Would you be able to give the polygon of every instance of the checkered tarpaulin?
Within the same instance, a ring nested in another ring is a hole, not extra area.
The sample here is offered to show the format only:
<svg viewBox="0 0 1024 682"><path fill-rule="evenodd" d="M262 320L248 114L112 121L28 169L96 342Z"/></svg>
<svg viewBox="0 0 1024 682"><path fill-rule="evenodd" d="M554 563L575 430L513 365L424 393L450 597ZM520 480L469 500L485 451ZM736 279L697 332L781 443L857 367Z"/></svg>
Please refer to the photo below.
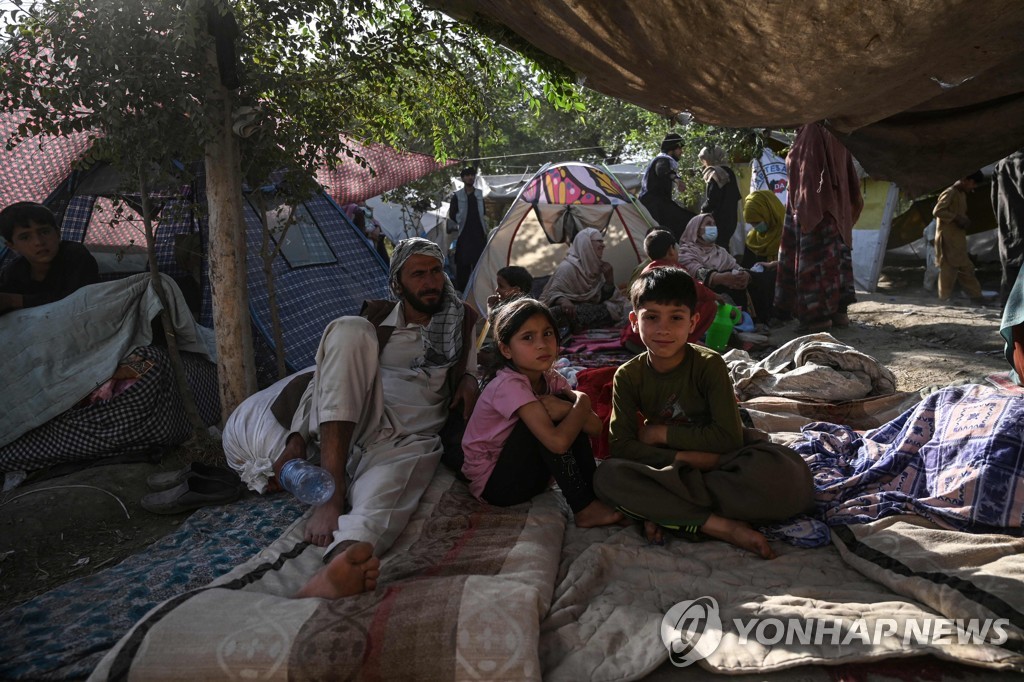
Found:
<svg viewBox="0 0 1024 682"><path fill-rule="evenodd" d="M459 160L451 160L441 165L428 155L401 152L382 144L369 143L365 144L348 139L353 152L366 160L368 167L361 166L353 160L347 159L337 168L333 170L322 168L317 177L329 195L341 206L351 203L359 203L446 167L457 164Z"/></svg>
<svg viewBox="0 0 1024 682"><path fill-rule="evenodd" d="M44 136L25 141L12 149L6 149L7 143L16 132L18 127L27 119L27 114L20 111L0 112L0 207L19 201L44 201L60 183L68 177L74 164L89 146L89 132L83 132L61 137Z"/></svg>

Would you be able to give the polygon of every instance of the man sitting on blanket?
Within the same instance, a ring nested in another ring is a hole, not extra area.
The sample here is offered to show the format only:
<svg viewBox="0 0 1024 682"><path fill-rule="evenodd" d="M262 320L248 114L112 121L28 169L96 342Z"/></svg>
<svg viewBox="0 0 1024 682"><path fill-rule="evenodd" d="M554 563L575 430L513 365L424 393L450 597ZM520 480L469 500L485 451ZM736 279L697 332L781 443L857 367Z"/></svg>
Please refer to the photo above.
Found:
<svg viewBox="0 0 1024 682"><path fill-rule="evenodd" d="M223 432L226 459L250 488L261 493L278 491L277 477L286 461L315 454L318 442L322 466L335 477L335 496L312 512L305 529L305 540L328 548L323 558L326 565L296 596L337 598L375 588L379 555L388 549L406 525L434 473L442 451L438 433L452 409L460 404L467 419L477 399L476 356L472 332L477 315L459 300L444 271L441 249L427 239L413 238L399 242L390 261L390 286L399 301L365 301L360 317L342 317L328 324L316 353L316 367L280 381L243 402L230 417Z"/></svg>
<svg viewBox="0 0 1024 682"><path fill-rule="evenodd" d="M85 285L96 283L99 279L98 265L95 259L83 245L72 241L63 241L53 213L43 205L31 202L17 202L6 207L0 214L0 232L8 248L20 255L0 273L0 314L14 310L47 304L62 299Z"/></svg>

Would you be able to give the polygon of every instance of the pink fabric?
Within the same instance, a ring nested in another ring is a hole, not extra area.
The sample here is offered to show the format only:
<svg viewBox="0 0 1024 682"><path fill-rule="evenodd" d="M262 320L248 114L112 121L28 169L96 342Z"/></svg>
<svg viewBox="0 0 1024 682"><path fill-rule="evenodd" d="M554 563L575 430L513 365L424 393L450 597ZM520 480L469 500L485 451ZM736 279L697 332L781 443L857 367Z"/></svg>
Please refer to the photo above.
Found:
<svg viewBox="0 0 1024 682"><path fill-rule="evenodd" d="M727 272L739 268L737 261L727 250L713 242L709 243L698 238L700 228L715 223L712 214L699 214L689 221L679 241L679 265L695 278L699 268L705 268L715 271Z"/></svg>
<svg viewBox="0 0 1024 682"><path fill-rule="evenodd" d="M480 500L505 443L519 419L516 413L518 409L538 399L525 375L513 370L506 368L498 371L497 375L485 387L478 400L466 428L463 438L464 461L462 470L468 479L470 492ZM565 379L555 371L549 370L546 375L548 394L566 393L570 388Z"/></svg>

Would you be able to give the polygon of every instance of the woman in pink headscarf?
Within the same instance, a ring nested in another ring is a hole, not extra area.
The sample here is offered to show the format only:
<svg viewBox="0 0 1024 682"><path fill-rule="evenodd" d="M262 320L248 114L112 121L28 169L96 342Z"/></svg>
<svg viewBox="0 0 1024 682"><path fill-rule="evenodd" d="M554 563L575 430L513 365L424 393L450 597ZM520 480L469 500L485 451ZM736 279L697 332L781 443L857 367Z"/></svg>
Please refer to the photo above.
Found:
<svg viewBox="0 0 1024 682"><path fill-rule="evenodd" d="M576 235L563 262L558 267L542 291L540 299L551 308L559 323L570 322L576 328L608 326L620 323L623 319L626 300L615 287L611 265L603 260L604 237L597 228L585 228Z"/></svg>
<svg viewBox="0 0 1024 682"><path fill-rule="evenodd" d="M766 323L771 317L772 299L774 292L774 271L751 272L741 267L733 256L724 248L716 244L718 233L712 214L699 214L688 223L679 242L679 265L698 281L716 292L729 296L735 304L745 308L755 320Z"/></svg>

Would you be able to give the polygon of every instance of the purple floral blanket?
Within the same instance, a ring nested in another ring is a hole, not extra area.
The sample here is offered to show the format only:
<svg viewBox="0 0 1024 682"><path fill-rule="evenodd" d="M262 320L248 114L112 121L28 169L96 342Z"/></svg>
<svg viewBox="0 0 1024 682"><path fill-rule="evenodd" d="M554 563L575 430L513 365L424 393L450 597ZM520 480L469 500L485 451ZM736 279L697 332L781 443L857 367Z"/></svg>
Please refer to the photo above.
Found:
<svg viewBox="0 0 1024 682"><path fill-rule="evenodd" d="M814 473L818 514L831 526L866 523L894 515L915 514L951 530L1021 534L1024 523L1024 395L977 384L945 388L931 395L894 420L861 435L849 427L817 422L803 427L803 440L794 445Z"/></svg>

